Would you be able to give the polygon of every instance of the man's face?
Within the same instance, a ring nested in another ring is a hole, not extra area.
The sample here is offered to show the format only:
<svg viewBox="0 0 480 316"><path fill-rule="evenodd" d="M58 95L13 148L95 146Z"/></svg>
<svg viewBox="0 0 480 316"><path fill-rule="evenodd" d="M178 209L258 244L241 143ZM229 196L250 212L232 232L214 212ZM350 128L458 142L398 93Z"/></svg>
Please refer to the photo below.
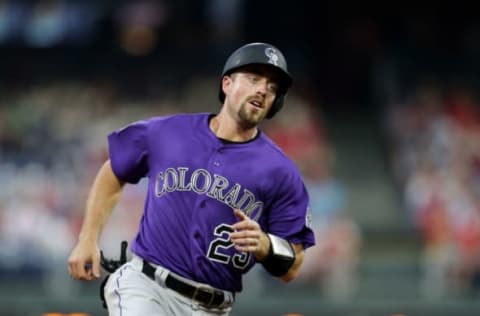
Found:
<svg viewBox="0 0 480 316"><path fill-rule="evenodd" d="M223 77L223 86L226 96L226 105L230 114L241 124L249 128L258 125L265 117L269 111L276 97L278 90L278 84L279 80L274 72L271 68L267 66L256 65L243 68L229 76Z"/></svg>

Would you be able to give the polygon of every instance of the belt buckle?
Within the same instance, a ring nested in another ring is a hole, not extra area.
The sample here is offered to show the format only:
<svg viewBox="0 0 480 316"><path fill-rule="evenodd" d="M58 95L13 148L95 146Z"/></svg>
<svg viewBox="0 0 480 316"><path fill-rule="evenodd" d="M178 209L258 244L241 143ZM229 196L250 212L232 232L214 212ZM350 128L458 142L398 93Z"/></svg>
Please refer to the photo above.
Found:
<svg viewBox="0 0 480 316"><path fill-rule="evenodd" d="M216 293L215 289L203 286L199 286L197 287L196 287L192 298L197 301L201 303L205 306L207 307L211 307L214 300L215 294ZM205 297L209 295L209 298Z"/></svg>

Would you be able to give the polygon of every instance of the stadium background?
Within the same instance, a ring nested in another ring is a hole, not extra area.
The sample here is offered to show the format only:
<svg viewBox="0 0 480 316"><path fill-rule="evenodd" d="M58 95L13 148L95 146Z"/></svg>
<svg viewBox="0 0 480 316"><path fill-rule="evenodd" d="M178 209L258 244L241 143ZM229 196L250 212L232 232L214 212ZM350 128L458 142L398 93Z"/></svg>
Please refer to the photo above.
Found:
<svg viewBox="0 0 480 316"><path fill-rule="evenodd" d="M216 97L220 70L230 51L248 41L267 41L283 49L296 82L285 107L274 120L264 124L264 128L299 165L306 178L312 198L313 223L319 245L310 251L300 278L287 286L270 278L259 268L251 272L232 315L284 315L288 314L357 316L390 315L478 315L480 311L480 185L480 159L478 91L479 77L480 23L474 9L461 3L412 5L402 2L369 4L338 1L169 0L149 1L22 1L0 0L0 315L25 316L83 313L90 315L106 315L98 298L98 282L88 284L69 280L65 262L79 230L87 191L95 173L106 155L106 133L138 118L176 112L215 111L220 107ZM132 238L142 206L145 183L127 188L100 242L107 256L118 256L120 240Z"/></svg>

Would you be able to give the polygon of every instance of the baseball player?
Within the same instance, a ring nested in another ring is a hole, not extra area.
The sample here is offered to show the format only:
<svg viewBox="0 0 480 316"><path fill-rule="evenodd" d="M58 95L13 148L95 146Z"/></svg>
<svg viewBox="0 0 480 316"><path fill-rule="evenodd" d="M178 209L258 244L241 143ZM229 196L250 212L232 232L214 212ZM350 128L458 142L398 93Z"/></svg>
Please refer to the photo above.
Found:
<svg viewBox="0 0 480 316"><path fill-rule="evenodd" d="M242 276L258 262L272 275L288 282L298 275L305 249L314 245L314 235L309 226L308 195L298 169L272 141L258 129L258 124L265 118L271 118L281 109L286 94L292 82L284 55L274 46L264 43L251 43L236 49L225 63L220 84L219 97L223 105L218 113L181 114L151 118L133 123L108 135L109 158L99 170L87 200L86 211L78 242L68 260L69 273L75 279L92 280L100 277L100 253L98 242L102 229L126 183L134 184L144 177L148 177L148 188L143 215L131 248L133 258L110 275L103 291L110 315L228 315L235 300L235 294L242 290Z"/></svg>

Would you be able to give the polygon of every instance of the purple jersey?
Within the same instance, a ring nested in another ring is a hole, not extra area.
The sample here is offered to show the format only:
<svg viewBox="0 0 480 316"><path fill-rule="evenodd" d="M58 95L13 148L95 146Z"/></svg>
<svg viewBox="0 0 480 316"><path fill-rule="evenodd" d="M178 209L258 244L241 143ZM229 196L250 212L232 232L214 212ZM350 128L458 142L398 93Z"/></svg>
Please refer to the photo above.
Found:
<svg viewBox="0 0 480 316"><path fill-rule="evenodd" d="M112 169L119 179L131 183L136 183L143 177L148 177L149 182L144 211L138 232L132 244L132 251L146 260L163 266L184 277L229 291L242 291L242 274L248 271L255 262L253 255L236 251L229 239L232 225L238 221L233 212L233 208L239 208L251 218L257 221L263 230L308 248L314 244L314 235L307 223L308 195L298 169L267 136L261 133L252 141L241 143L226 142L216 137L209 127L209 114L185 114L154 118L136 122L108 136Z"/></svg>

